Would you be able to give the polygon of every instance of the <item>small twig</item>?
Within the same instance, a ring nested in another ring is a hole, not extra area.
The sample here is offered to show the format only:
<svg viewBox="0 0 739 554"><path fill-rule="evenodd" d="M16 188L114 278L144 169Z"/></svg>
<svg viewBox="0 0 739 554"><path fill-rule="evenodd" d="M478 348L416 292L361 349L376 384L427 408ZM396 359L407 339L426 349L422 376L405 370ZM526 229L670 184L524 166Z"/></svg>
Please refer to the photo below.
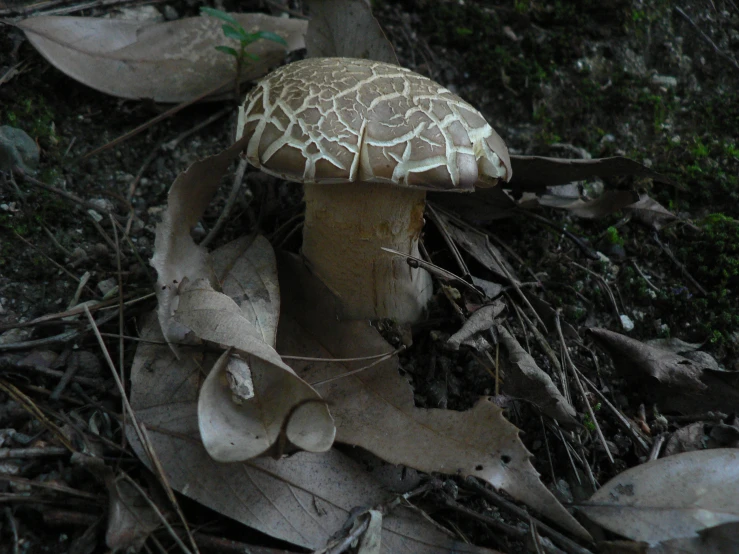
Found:
<svg viewBox="0 0 739 554"><path fill-rule="evenodd" d="M0 388L21 406L56 438L69 452L76 452L76 450L70 441L57 425L46 417L42 409L37 406L30 397L26 395L13 384L0 378Z"/></svg>
<svg viewBox="0 0 739 554"><path fill-rule="evenodd" d="M405 350L406 346L401 346L401 347L392 352L383 355L371 364L359 368L333 377L309 383L311 386L315 387L321 385L356 374L371 368L389 359Z"/></svg>
<svg viewBox="0 0 739 554"><path fill-rule="evenodd" d="M4 509L4 512L12 533L13 539L13 554L20 554L20 547L19 536L17 527L13 512L10 506L6 506Z"/></svg>
<svg viewBox="0 0 739 554"><path fill-rule="evenodd" d="M660 288L653 284L650 280L642 271L638 265L635 260L632 259L631 262L632 265L637 272L651 289L658 293L660 292Z"/></svg>
<svg viewBox="0 0 739 554"><path fill-rule="evenodd" d="M117 219L124 220L124 218L104 209L94 203L83 199L69 192L44 183L25 173L17 167L14 169L14 173L22 178L24 182L33 186L53 193L85 208L94 210L104 215L112 215Z"/></svg>
<svg viewBox="0 0 739 554"><path fill-rule="evenodd" d="M63 447L46 446L42 447L18 448L0 448L0 459L31 459L49 457L64 457L70 455L70 450Z"/></svg>
<svg viewBox="0 0 739 554"><path fill-rule="evenodd" d="M429 203L426 207L429 217L437 227L442 236L443 239L455 260L457 265L461 271L465 280L472 281L470 272L459 251L454 241L450 235L445 223L439 216L433 206Z"/></svg>
<svg viewBox="0 0 739 554"><path fill-rule="evenodd" d="M699 290L702 295L707 296L707 291L695 280L682 263L677 260L677 259L668 247L661 242L656 232L652 236L653 239L667 255L670 259L681 271L686 278L690 280L693 285Z"/></svg>
<svg viewBox="0 0 739 554"><path fill-rule="evenodd" d="M445 281L452 281L457 282L469 290L479 296L483 294L480 291L461 277L438 266L432 263L408 254L407 254L385 247L380 248L386 252L405 258L410 267L419 267L423 269Z"/></svg>
<svg viewBox="0 0 739 554"><path fill-rule="evenodd" d="M96 337L104 357L110 369L121 396L124 408L127 412L141 445L153 467L168 497L187 533L191 544L195 552L199 552L184 515L163 470L158 458L155 453L144 427L139 422L132 407L129 402L122 382L94 319L89 311L85 307L85 313Z"/></svg>
<svg viewBox="0 0 739 554"><path fill-rule="evenodd" d="M650 439L645 437L622 412L608 400L592 381L589 380L579 369L574 367L578 374L586 383L598 398L614 416L619 424L632 438L645 455L650 449Z"/></svg>
<svg viewBox="0 0 739 554"><path fill-rule="evenodd" d="M79 284L80 278L71 273L71 272L51 258L47 255L40 249L19 234L13 229L12 230L13 234L21 241L27 246L36 251L45 258L53 265L72 279Z"/></svg>
<svg viewBox="0 0 739 554"><path fill-rule="evenodd" d="M615 315L617 320L620 321L621 319L621 313L617 304L615 298L611 289L606 280L602 276L588 268L576 262L572 261L570 263L575 266L585 271L594 277L598 281L602 284L604 288L614 310Z"/></svg>
<svg viewBox="0 0 739 554"><path fill-rule="evenodd" d="M194 104L226 87L232 83L232 79L229 78L218 85L194 98L181 103L169 109L139 126L109 142L83 155L80 159L80 161L93 156L111 148L129 139L165 119L172 116L187 107Z"/></svg>
<svg viewBox="0 0 739 554"><path fill-rule="evenodd" d="M555 311L555 324L560 341L563 347L565 366L569 369L574 380L577 386L583 402L594 426L598 437L602 445L611 464L615 464L615 461L611 453L604 435L589 401L583 385L579 377L577 369L574 364L565 345L565 341L560 322L559 311Z"/></svg>
<svg viewBox="0 0 739 554"><path fill-rule="evenodd" d="M684 12L681 8L677 6L673 9L688 21L688 22L713 49L718 55L728 61L733 68L739 70L739 62L720 49L706 33Z"/></svg>
<svg viewBox="0 0 739 554"><path fill-rule="evenodd" d="M560 225L541 216L519 208L514 208L515 212L552 228L561 233L575 244L588 258L596 261L600 259L597 253L595 252L578 237Z"/></svg>
<svg viewBox="0 0 739 554"><path fill-rule="evenodd" d="M237 198L243 183L243 177L248 165L247 159L245 157L240 160L233 179L232 186L226 204L220 214L215 224L205 238L201 241L200 246L207 247L218 234L228 218Z"/></svg>
<svg viewBox="0 0 739 554"><path fill-rule="evenodd" d="M464 481L465 485L473 490L485 498L489 502L501 509L505 510L522 520L535 523L540 532L551 539L554 543L574 554L592 554L591 551L579 545L559 532L542 522L533 517L523 509L516 505L506 500L495 492L479 483L476 478L469 476Z"/></svg>

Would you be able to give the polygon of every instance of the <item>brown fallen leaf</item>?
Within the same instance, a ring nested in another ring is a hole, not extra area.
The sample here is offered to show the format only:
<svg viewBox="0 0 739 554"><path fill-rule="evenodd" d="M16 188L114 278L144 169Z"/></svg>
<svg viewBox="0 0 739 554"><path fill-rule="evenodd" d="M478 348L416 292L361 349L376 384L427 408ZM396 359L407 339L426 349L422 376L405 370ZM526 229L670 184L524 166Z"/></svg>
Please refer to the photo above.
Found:
<svg viewBox="0 0 739 554"><path fill-rule="evenodd" d="M590 536L563 507L542 483L530 462L530 455L518 438L518 429L503 418L502 411L487 398L482 398L466 413L449 410L415 408L409 383L399 375L397 358L393 356L358 373L346 376L347 371L358 369L367 363L345 363L291 362L297 374L311 382L329 403L337 425L337 440L365 448L388 462L405 465L424 471L476 476L505 491L548 517L573 533L586 538ZM338 358L372 356L393 351L387 343L367 321L337 321L336 300L324 285L304 267L302 261L290 255L280 253L278 260L281 290L283 294L283 311L278 332L278 348L283 355Z"/></svg>
<svg viewBox="0 0 739 554"><path fill-rule="evenodd" d="M242 461L270 453L279 456L297 450L323 452L331 447L335 434L335 428L327 406L313 388L296 376L290 367L285 364L270 344L265 341L265 336L274 336L274 329L264 334L244 316L238 304L226 295L213 290L207 280L201 279L191 284L187 281L183 282L179 296L179 305L174 315L176 321L190 330L200 339L232 348L239 356L236 360L226 352L213 367L199 391L198 416L201 438L208 453L216 460L222 462ZM237 367L243 369L240 380L234 375Z"/></svg>
<svg viewBox="0 0 739 554"><path fill-rule="evenodd" d="M665 208L655 200L647 195L644 195L635 203L625 208L625 211L632 214L634 219L659 231L666 224L677 219L677 216Z"/></svg>
<svg viewBox="0 0 739 554"><path fill-rule="evenodd" d="M447 341L447 347L453 350L459 350L461 344L470 339L476 334L486 331L495 325L495 319L505 308L505 304L501 301L497 301L492 304L477 309L464 324L460 330L450 337Z"/></svg>
<svg viewBox="0 0 739 554"><path fill-rule="evenodd" d="M158 102L183 102L198 97L223 82L223 92L231 89L237 76L233 57L215 50L215 46L231 44L238 48L237 41L225 37L221 29L222 22L214 17L196 17L161 23L141 22L112 19L62 16L40 16L26 19L18 23L34 47L53 65L72 78L97 90L115 96L132 99L150 98ZM273 41L262 40L252 43L246 50L259 58L245 68L241 76L243 81L251 80L265 74L289 52L303 47L307 21L257 14L232 14L248 32L270 31L286 39L287 48Z"/></svg>
<svg viewBox="0 0 739 554"><path fill-rule="evenodd" d="M157 272L158 317L166 339L177 354L176 343L184 342L188 330L173 320L173 302L178 292L179 284L186 278L192 281L205 278L215 283L216 276L208 250L194 243L189 231L197 224L218 188L223 174L231 163L239 154L246 142L241 140L222 152L194 163L183 172L179 174L169 190L167 207L156 229L154 254L150 262Z"/></svg>
<svg viewBox="0 0 739 554"><path fill-rule="evenodd" d="M679 454L640 465L623 472L604 485L587 502L575 504L588 518L608 529L633 540L651 543L673 539L694 537L699 531L722 524L739 522L739 449L712 449Z"/></svg>
<svg viewBox="0 0 739 554"><path fill-rule="evenodd" d="M566 159L546 157L512 155L513 177L507 186L515 191L544 193L548 187L559 185L594 177L608 177L624 175L631 175L651 178L658 182L671 184L670 180L666 177L629 158L619 156L615 157L591 159Z"/></svg>
<svg viewBox="0 0 739 554"><path fill-rule="evenodd" d="M147 539L162 523L155 511L149 503L131 483L121 476L115 477L111 472L105 474L105 483L109 494L108 521L105 540L107 545L113 552L126 551L139 551Z"/></svg>
<svg viewBox="0 0 739 554"><path fill-rule="evenodd" d="M377 19L373 16L369 3L365 0L309 0L308 5L311 19L305 40L309 57L343 57L369 59L399 65L398 60L392 45L385 35Z"/></svg>
<svg viewBox="0 0 739 554"><path fill-rule="evenodd" d="M664 541L647 549L644 554L726 554L739 552L739 523L733 522L719 525L698 531L698 536Z"/></svg>
<svg viewBox="0 0 739 554"><path fill-rule="evenodd" d="M131 402L139 421L146 426L154 450L172 487L186 496L222 514L271 536L310 549L322 549L335 533L341 529L355 507L379 505L394 498L394 494L369 475L361 465L335 450L323 453L302 452L280 460L262 458L240 463L223 464L214 461L203 448L198 427L197 406L200 366L212 364L208 359L197 360L189 357L178 360L168 347L155 343L163 341L161 331L154 313L142 325L142 339L149 342L140 342L131 371ZM402 508L385 516L383 520L383 553L411 552L419 554L446 554L451 551L463 554L494 554L490 550L459 543L410 509ZM129 425L127 435L137 455L146 463L150 463L133 430Z"/></svg>
<svg viewBox="0 0 739 554"><path fill-rule="evenodd" d="M608 351L618 370L625 376L637 379L648 375L664 385L683 387L689 387L695 390L701 390L706 388L705 384L700 381L704 369L694 361L669 351L650 346L635 339L601 328L590 328L589 332L603 348Z"/></svg>
<svg viewBox="0 0 739 554"><path fill-rule="evenodd" d="M504 366L505 372L502 390L505 394L531 402L539 408L544 414L548 415L567 427L577 427L576 411L559 391L549 375L538 366L532 356L523 349L515 337L508 332L503 326L498 325L497 330L500 342L508 353L507 362Z"/></svg>
<svg viewBox="0 0 739 554"><path fill-rule="evenodd" d="M491 272L498 278L507 283L510 282L509 275L514 281L518 282L515 270L507 261L498 248L490 242L490 239L483 233L464 228L458 227L453 220L442 214L438 215L445 223L446 229L451 237L458 246L464 250Z"/></svg>
<svg viewBox="0 0 739 554"><path fill-rule="evenodd" d="M613 191L605 191L597 198L590 200L585 200L578 198L572 198L556 196L545 194L537 199L538 205L565 210L581 218L590 219L600 218L610 215L631 205L639 200L639 196L637 192L631 191L623 191L615 190Z"/></svg>

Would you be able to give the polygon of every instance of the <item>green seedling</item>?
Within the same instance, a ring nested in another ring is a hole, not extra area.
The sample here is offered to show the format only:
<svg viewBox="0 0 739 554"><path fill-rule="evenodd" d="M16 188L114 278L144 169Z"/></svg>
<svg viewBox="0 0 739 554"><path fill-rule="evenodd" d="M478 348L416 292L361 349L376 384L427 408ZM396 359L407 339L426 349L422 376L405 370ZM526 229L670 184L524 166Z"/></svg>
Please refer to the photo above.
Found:
<svg viewBox="0 0 739 554"><path fill-rule="evenodd" d="M258 40L270 40L287 47L287 42L280 36L275 33L268 31L259 31L252 33L248 33L238 21L230 14L221 10L208 7L201 7L201 14L215 17L225 22L222 26L222 30L225 37L238 41L239 45L238 49L225 45L221 45L214 47L220 52L230 55L235 59L236 69L236 73L235 92L237 100L240 98L240 86L242 71L247 64L252 61L258 61L259 57L247 51L247 47Z"/></svg>

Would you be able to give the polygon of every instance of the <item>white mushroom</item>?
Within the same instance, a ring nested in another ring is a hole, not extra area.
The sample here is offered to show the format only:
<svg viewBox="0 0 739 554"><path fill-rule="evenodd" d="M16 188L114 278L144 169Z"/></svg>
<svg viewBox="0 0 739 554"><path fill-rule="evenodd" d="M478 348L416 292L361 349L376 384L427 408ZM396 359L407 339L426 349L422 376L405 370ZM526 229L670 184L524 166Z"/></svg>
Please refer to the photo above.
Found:
<svg viewBox="0 0 739 554"><path fill-rule="evenodd" d="M399 66L366 60L342 58L313 58L283 66L262 79L246 99L239 115L239 137L250 136L246 153L249 162L269 174L304 184L306 207L302 252L314 271L342 301L346 319L391 318L403 323L417 320L432 294L431 278L425 270L409 267L405 260L380 250L383 246L418 257L418 240L422 230L426 190L472 191L475 186L492 186L500 179L509 180L512 174L506 144L476 109L438 83Z"/></svg>

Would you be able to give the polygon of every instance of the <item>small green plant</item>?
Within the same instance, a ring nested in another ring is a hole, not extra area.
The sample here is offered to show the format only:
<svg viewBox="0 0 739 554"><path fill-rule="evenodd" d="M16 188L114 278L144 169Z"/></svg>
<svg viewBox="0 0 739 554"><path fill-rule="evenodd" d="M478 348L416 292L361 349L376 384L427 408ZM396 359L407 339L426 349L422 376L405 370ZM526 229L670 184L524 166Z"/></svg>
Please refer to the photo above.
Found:
<svg viewBox="0 0 739 554"><path fill-rule="evenodd" d="M252 33L248 33L238 21L230 14L221 10L208 7L201 7L201 14L215 17L226 22L221 26L225 37L238 41L239 45L238 50L232 47L223 45L215 46L216 50L234 57L236 66L236 71L235 92L237 100L240 98L240 82L243 69L249 61L258 61L259 57L251 53L246 50L249 45L259 40L270 40L287 47L286 41L281 37L275 33L268 31L259 31Z"/></svg>
<svg viewBox="0 0 739 554"><path fill-rule="evenodd" d="M606 238L610 244L618 245L623 246L624 244L624 239L620 236L617 228L613 226L609 226L606 230L605 234Z"/></svg>

